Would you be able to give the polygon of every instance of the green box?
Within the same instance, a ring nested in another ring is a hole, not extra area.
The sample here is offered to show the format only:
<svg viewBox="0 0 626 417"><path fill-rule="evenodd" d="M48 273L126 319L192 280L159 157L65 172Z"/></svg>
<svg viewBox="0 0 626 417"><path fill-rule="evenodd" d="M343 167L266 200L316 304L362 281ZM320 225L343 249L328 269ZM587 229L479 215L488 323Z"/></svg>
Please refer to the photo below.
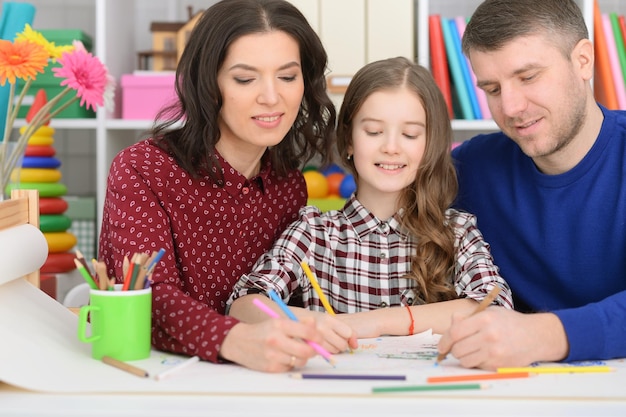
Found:
<svg viewBox="0 0 626 417"><path fill-rule="evenodd" d="M32 83L26 95L18 112L18 118L25 118L34 100L35 96L40 89L45 90L48 101L63 91L65 87L59 86L63 79L54 76L51 68L61 66L58 64L49 64L45 69L43 74L38 74L36 78ZM90 37L80 30L64 29L37 30L50 42L54 42L56 46L71 45L74 40L80 40L89 52L92 48L92 41ZM80 106L80 100L77 100L53 118L94 118L96 114L94 110L88 110L86 107ZM61 100L60 104L64 103L76 96L76 92L71 91ZM21 86L23 86L23 82L19 81L17 95L21 92Z"/></svg>

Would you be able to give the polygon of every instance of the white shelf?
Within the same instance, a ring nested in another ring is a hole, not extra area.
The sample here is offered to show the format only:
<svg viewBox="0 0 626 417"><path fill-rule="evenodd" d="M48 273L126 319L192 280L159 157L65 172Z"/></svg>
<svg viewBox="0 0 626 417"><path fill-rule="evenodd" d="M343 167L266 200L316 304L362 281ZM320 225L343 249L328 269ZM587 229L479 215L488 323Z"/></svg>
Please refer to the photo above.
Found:
<svg viewBox="0 0 626 417"><path fill-rule="evenodd" d="M153 124L153 120L137 120L115 119L107 119L105 122L106 128L110 130L145 130L150 129Z"/></svg>
<svg viewBox="0 0 626 417"><path fill-rule="evenodd" d="M462 131L470 131L485 132L499 130L496 124L492 119L478 120L470 120L456 119L452 121L452 129L455 131L459 130Z"/></svg>
<svg viewBox="0 0 626 417"><path fill-rule="evenodd" d="M51 128L58 129L96 129L97 125L97 121L95 118L73 119L53 118L49 125ZM25 119L16 119L14 124L14 128L22 127L26 125Z"/></svg>

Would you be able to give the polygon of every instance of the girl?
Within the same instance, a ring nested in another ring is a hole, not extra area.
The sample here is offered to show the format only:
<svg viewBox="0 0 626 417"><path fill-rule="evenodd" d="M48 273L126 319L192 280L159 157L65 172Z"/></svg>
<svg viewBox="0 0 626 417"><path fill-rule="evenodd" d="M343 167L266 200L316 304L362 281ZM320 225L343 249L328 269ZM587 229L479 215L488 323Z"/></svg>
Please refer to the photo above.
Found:
<svg viewBox="0 0 626 417"><path fill-rule="evenodd" d="M326 92L325 76L327 56L317 35L296 7L284 0L223 0L208 8L195 26L177 67L176 80L177 104L165 110L156 118L166 120L152 128L152 137L120 152L113 161L110 169L99 248L110 275L121 279L123 259L135 253L165 249L165 255L153 274L152 343L156 349L200 357L209 361L229 360L257 370L275 372L288 370L292 356L308 358L317 353L301 339L322 340L313 324L268 322L252 325L224 316L226 301L237 278L250 270L256 259L269 249L282 230L294 220L307 198L306 185L298 168L316 154L327 155L335 124L335 110Z"/></svg>
<svg viewBox="0 0 626 417"><path fill-rule="evenodd" d="M229 300L231 316L252 322L266 317L251 305L252 299L273 290L285 300L301 296L305 309L294 309L299 317L314 316L329 348L338 353L345 343L343 325L348 324L360 338L388 335L406 335L430 329L440 334L450 326L452 312L471 313L494 285L502 288L494 303L512 308L510 288L499 274L473 216L450 208L456 196L457 181L450 155L451 129L444 100L430 73L425 69L404 58L393 58L368 64L356 73L347 90L339 116L337 136L338 151L354 174L357 188L341 210L322 213L314 207L305 207L300 214L300 220L289 226L270 251L260 258L250 273L242 276ZM308 262L335 313L352 313L334 316L322 313L323 305L302 269L301 261ZM298 357L295 364L303 364L307 359Z"/></svg>

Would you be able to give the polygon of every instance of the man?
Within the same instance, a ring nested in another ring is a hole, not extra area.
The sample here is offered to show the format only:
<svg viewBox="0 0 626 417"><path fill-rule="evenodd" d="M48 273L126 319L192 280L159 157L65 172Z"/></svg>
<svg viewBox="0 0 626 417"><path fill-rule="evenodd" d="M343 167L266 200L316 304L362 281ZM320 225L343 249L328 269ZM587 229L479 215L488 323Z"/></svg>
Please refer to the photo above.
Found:
<svg viewBox="0 0 626 417"><path fill-rule="evenodd" d="M464 366L491 369L503 366L524 366L536 361L563 361L606 359L626 356L626 111L607 111L595 102L590 81L594 74L594 51L580 10L573 0L486 0L476 10L465 30L463 48L476 75L478 86L486 92L491 113L502 132L477 136L453 151L460 182L458 206L474 214L503 276L512 288L516 312L493 307L471 317L454 317L452 325L440 340L439 351L452 353Z"/></svg>

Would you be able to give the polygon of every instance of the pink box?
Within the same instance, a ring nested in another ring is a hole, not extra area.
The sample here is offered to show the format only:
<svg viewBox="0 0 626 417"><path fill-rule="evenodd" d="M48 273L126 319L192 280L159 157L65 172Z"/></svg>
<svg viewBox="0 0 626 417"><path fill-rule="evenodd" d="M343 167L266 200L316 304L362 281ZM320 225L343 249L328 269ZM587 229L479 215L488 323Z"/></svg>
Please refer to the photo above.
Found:
<svg viewBox="0 0 626 417"><path fill-rule="evenodd" d="M175 74L153 75L142 75L126 74L121 76L122 98L122 119L129 119L153 120L160 109L164 106L171 103L177 99L175 92Z"/></svg>

